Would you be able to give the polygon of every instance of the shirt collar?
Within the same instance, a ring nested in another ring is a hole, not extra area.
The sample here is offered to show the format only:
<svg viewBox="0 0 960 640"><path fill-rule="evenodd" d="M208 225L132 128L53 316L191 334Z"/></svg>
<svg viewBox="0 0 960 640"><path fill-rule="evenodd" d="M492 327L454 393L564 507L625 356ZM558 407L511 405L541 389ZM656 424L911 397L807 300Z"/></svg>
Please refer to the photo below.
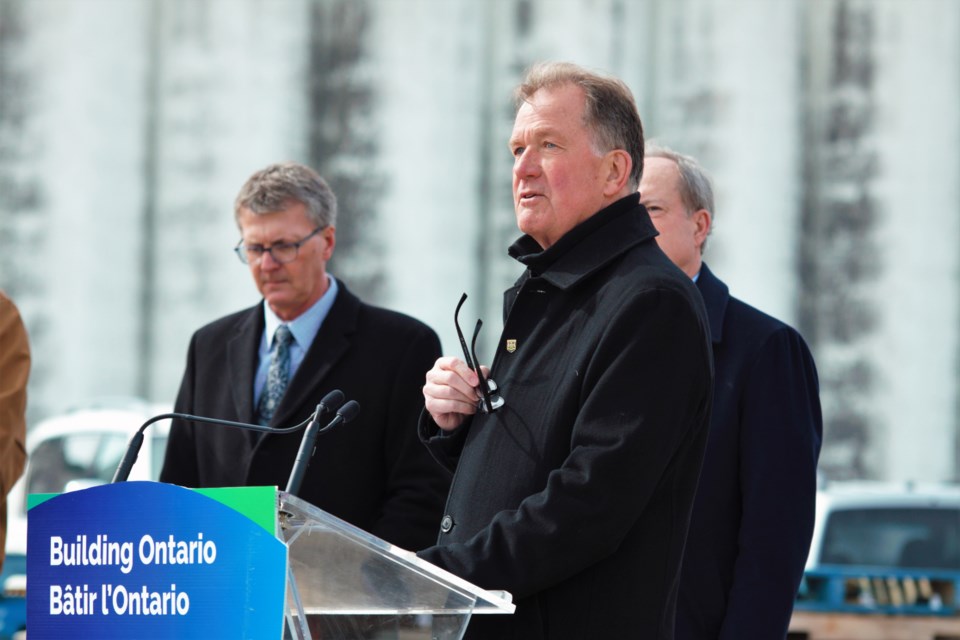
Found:
<svg viewBox="0 0 960 640"><path fill-rule="evenodd" d="M336 279L328 274L329 285L326 292L305 312L293 320L285 323L272 311L268 304L264 304L265 336L268 350L277 329L281 324L287 324L295 341L301 348L305 348L312 343L335 300L339 289Z"/></svg>

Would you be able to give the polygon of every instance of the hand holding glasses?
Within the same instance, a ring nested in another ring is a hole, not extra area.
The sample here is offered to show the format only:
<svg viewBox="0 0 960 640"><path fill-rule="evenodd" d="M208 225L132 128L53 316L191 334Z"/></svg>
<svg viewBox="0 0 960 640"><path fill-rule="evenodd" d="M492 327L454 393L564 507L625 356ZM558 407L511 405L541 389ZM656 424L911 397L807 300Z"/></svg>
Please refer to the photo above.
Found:
<svg viewBox="0 0 960 640"><path fill-rule="evenodd" d="M457 332L463 351L465 364L475 372L479 380L479 387L483 398L477 401L479 409L486 413L492 413L503 406L505 402L498 392L498 386L494 380L484 376L475 353L476 343L483 321L478 318L469 351L458 320L459 312L468 295L464 292L455 310L454 320Z"/></svg>

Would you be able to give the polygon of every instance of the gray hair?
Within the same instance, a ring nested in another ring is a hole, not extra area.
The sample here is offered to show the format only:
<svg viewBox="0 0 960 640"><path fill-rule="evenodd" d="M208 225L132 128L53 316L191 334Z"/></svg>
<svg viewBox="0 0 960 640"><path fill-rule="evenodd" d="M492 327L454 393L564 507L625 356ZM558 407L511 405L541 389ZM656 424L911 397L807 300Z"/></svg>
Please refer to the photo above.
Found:
<svg viewBox="0 0 960 640"><path fill-rule="evenodd" d="M667 147L651 143L647 145L645 151L646 157L653 158L662 158L672 161L677 165L679 173L679 188L681 199L686 209L686 213L688 217L697 211L703 209L709 212L712 220L714 216L714 195L710 177L696 159L691 156L679 153ZM706 238L701 248L701 253L706 245ZM713 225L711 225L708 234L712 233Z"/></svg>
<svg viewBox="0 0 960 640"><path fill-rule="evenodd" d="M288 162L273 164L254 173L246 182L235 199L234 208L235 217L239 220L240 209L246 208L256 215L260 215L284 210L292 203L301 203L306 206L309 219L318 227L336 226L337 204L335 195L325 180L311 168L297 163Z"/></svg>
<svg viewBox="0 0 960 640"><path fill-rule="evenodd" d="M559 62L542 62L532 66L515 92L515 106L517 110L539 90L556 88L568 84L572 84L582 89L585 95L584 124L591 133L598 152L603 153L617 149L626 151L633 160L629 181L633 191L637 189L643 169L644 151L644 141L642 123L631 91L621 80L591 72L575 64Z"/></svg>

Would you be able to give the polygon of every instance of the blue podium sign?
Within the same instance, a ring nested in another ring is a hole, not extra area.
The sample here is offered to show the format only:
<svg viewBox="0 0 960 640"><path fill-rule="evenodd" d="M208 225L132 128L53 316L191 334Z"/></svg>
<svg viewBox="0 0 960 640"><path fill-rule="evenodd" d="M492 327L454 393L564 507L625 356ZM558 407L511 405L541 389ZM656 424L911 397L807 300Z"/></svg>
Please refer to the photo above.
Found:
<svg viewBox="0 0 960 640"><path fill-rule="evenodd" d="M157 638L280 638L282 634L287 548L272 532L217 500L185 488L154 482L124 482L63 494L32 507L28 513L27 598L28 627L31 639L96 638L138 639Z"/></svg>

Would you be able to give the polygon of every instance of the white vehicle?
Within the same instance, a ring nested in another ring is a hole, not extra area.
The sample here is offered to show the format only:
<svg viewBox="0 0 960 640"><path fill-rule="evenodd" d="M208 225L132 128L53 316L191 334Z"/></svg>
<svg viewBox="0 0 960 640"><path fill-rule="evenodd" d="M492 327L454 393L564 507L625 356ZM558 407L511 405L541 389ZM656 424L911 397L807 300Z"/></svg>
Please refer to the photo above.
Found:
<svg viewBox="0 0 960 640"><path fill-rule="evenodd" d="M30 430L27 436L27 462L24 474L14 486L8 498L8 516L7 553L26 553L26 495L37 493L63 493L110 482L133 434L151 417L169 411L166 407L130 400L102 406L80 409L46 419ZM138 459L130 474L129 480L158 480L164 456L170 421L164 420L148 427Z"/></svg>
<svg viewBox="0 0 960 640"><path fill-rule="evenodd" d="M787 636L792 640L828 640L860 638L891 640L936 640L960 637L960 485L935 485L848 482L832 484L818 492L816 520L806 571Z"/></svg>
<svg viewBox="0 0 960 640"><path fill-rule="evenodd" d="M960 485L940 484L902 484L871 482L846 482L829 485L818 493L815 525L807 566L808 571L826 565L855 565L863 567L939 569L960 572Z"/></svg>
<svg viewBox="0 0 960 640"><path fill-rule="evenodd" d="M27 462L24 474L13 487L7 499L8 514L5 567L11 569L3 582L3 594L0 598L0 638L18 637L26 624L20 611L26 588L26 575L12 572L14 567L23 567L27 543L27 495L38 493L60 493L82 489L110 482L133 434L151 417L171 411L166 407L133 400L125 400L77 410L42 421L29 431L27 437ZM130 473L129 480L157 480L163 461L170 420L163 420L147 427L137 462Z"/></svg>

